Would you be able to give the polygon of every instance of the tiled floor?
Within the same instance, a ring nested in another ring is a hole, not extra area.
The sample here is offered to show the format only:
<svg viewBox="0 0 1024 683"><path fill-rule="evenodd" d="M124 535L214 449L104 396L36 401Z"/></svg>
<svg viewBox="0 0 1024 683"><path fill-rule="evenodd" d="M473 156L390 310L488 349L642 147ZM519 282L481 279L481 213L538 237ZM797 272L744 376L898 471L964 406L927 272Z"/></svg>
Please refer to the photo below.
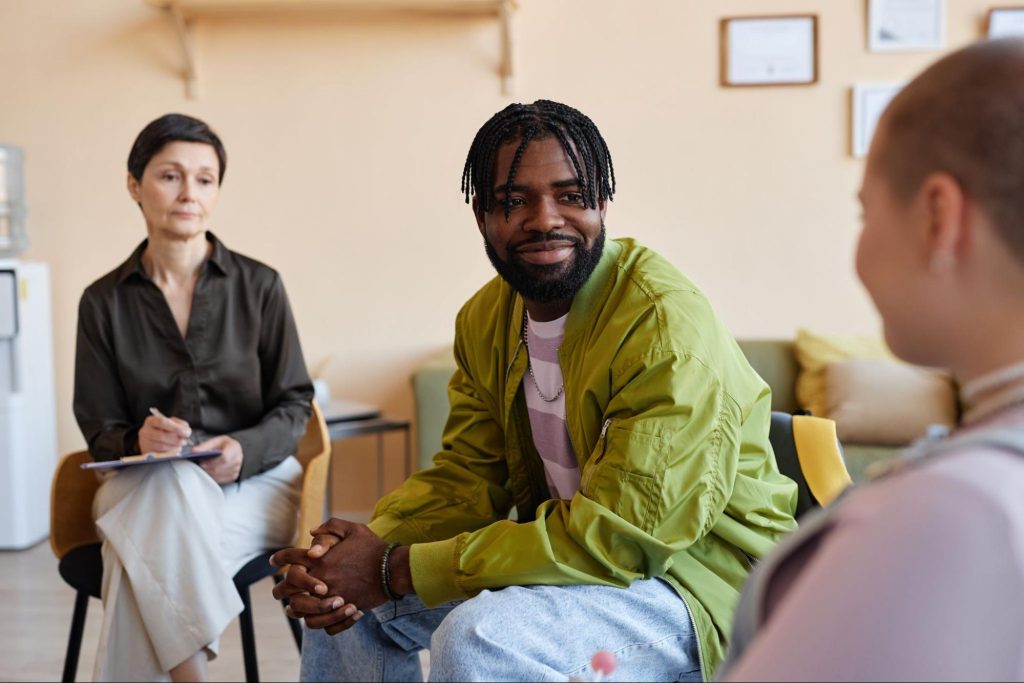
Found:
<svg viewBox="0 0 1024 683"><path fill-rule="evenodd" d="M55 681L61 677L75 593L59 576L55 559L46 541L25 551L0 551L0 655L0 681ZM261 681L297 681L299 657L280 605L271 595L272 580L268 578L251 587ZM244 668L237 620L229 626L222 639L220 657L209 664L209 674L212 681L244 681ZM77 681L91 681L102 611L99 600L90 600L78 670Z"/></svg>

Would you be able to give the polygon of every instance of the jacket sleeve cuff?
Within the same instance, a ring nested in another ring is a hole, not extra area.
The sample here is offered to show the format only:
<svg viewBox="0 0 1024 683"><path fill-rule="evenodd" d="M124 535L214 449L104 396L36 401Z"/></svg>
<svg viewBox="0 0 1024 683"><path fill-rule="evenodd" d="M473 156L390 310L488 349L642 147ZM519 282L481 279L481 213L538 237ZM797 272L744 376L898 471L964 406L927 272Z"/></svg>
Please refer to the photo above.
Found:
<svg viewBox="0 0 1024 683"><path fill-rule="evenodd" d="M447 540L410 545L410 567L414 589L417 595L424 604L431 607L452 600L469 598L457 585L455 568L458 537Z"/></svg>

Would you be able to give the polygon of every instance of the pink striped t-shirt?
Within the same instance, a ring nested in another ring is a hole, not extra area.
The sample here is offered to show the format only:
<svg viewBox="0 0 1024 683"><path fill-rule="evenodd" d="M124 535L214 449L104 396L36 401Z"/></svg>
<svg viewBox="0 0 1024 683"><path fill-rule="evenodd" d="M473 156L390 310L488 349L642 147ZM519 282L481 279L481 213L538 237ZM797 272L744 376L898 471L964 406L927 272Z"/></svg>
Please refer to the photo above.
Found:
<svg viewBox="0 0 1024 683"><path fill-rule="evenodd" d="M555 320L546 322L534 321L528 317L527 334L527 343L532 374L528 371L523 377L523 386L535 446L544 463L547 482L552 497L558 499L571 499L578 489L580 482L580 472L565 422L565 398L563 388L563 377L558 358L557 352L563 338L568 314Z"/></svg>

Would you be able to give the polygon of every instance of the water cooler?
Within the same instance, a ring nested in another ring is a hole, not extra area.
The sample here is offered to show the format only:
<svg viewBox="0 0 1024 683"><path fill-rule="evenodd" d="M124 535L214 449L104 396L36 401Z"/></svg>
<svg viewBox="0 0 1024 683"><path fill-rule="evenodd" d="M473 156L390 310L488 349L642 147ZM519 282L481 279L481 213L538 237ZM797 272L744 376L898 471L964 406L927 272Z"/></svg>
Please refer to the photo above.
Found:
<svg viewBox="0 0 1024 683"><path fill-rule="evenodd" d="M22 549L35 544L47 537L49 528L50 487L57 456L49 270L46 264L19 260L15 257L27 246L21 151L14 146L0 145L0 549Z"/></svg>

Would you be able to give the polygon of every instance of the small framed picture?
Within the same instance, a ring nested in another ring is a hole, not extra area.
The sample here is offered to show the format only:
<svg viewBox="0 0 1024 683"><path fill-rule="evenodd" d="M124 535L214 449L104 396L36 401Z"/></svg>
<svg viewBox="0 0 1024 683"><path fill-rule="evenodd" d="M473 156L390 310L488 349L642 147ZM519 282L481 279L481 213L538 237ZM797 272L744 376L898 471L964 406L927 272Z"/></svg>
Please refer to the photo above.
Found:
<svg viewBox="0 0 1024 683"><path fill-rule="evenodd" d="M720 65L720 84L725 86L809 85L818 82L818 39L817 16L812 14L795 15L758 16L723 18L720 23L721 60Z"/></svg>
<svg viewBox="0 0 1024 683"><path fill-rule="evenodd" d="M987 37L991 39L1018 36L1024 36L1024 6L1016 7L994 7L989 9L987 21Z"/></svg>
<svg viewBox="0 0 1024 683"><path fill-rule="evenodd" d="M876 127L880 117L891 100L903 87L905 83L862 83L854 86L852 92L852 110L851 114L852 132L851 136L853 157L861 158L866 156Z"/></svg>
<svg viewBox="0 0 1024 683"><path fill-rule="evenodd" d="M868 0L868 49L874 52L941 50L945 44L946 22L946 0Z"/></svg>

